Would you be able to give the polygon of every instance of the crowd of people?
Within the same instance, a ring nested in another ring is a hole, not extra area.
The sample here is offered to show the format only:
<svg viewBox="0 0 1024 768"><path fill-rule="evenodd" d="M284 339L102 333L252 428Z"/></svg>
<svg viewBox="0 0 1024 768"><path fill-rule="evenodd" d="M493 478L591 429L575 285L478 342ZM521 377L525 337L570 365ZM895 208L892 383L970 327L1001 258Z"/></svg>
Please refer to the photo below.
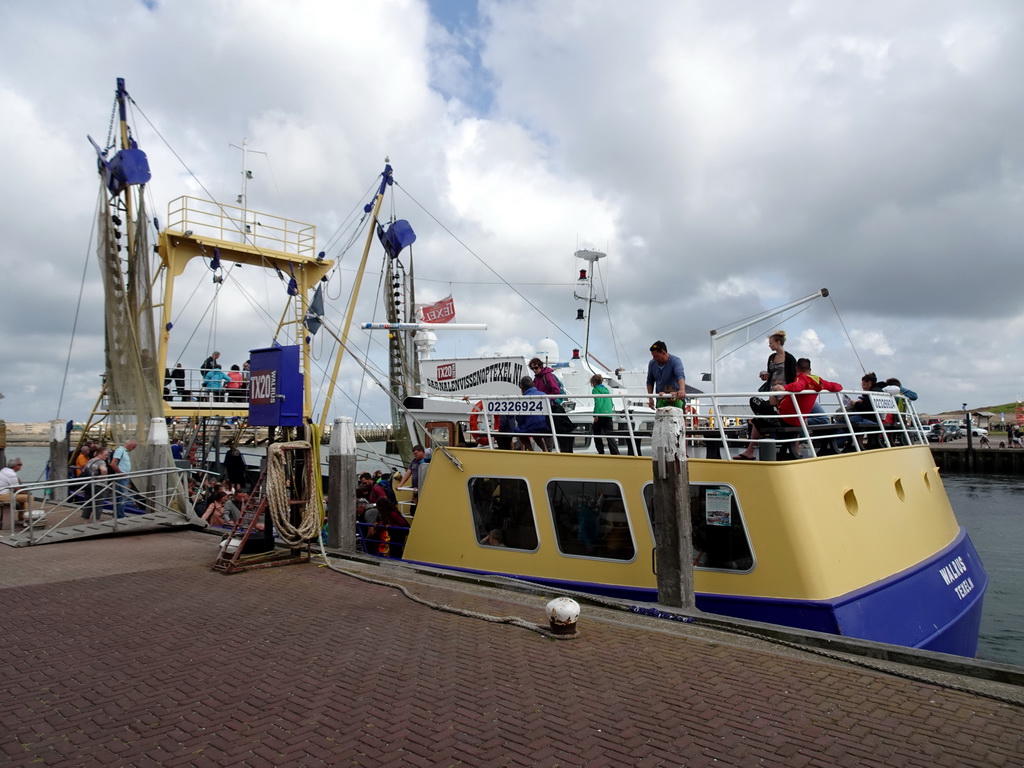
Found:
<svg viewBox="0 0 1024 768"><path fill-rule="evenodd" d="M164 391L164 398L169 401L177 397L180 401L246 402L250 370L250 364L248 360L240 365L234 364L225 372L220 362L221 353L215 350L201 365L198 371L198 389L195 381L190 381L190 371L184 368L180 362L165 370Z"/></svg>
<svg viewBox="0 0 1024 768"><path fill-rule="evenodd" d="M749 422L750 440L745 449L732 458L753 461L758 443L767 433L787 427L798 427L803 421L809 427L825 425L832 421L818 401L819 392L840 392L844 386L812 373L811 359L805 357L797 358L785 349L787 334L780 329L768 336L769 355L765 367L760 373L760 390L767 396L751 398L750 405L755 417ZM684 408L686 395L685 372L681 360L668 352L666 344L660 340L651 344L647 381L650 407L674 406ZM880 382L875 373L865 372L861 379L861 389L864 393L856 400L845 399L842 407L853 426L878 426L896 418L895 414L877 414L870 392L885 392L895 397L898 412L906 412L906 402L917 400L918 394L905 386L895 377ZM595 436L598 434L595 415ZM792 398L783 393L794 393Z"/></svg>
<svg viewBox="0 0 1024 768"><path fill-rule="evenodd" d="M410 517L415 513L415 492L419 490L419 468L428 461L423 446L418 445L413 448L414 457L407 472L400 479L397 472L386 476L380 469L372 474L364 472L358 476L356 495L356 508L357 528L361 545L367 553L397 558L401 558L410 524L400 511L393 485L396 481L401 488L412 479L414 486L414 501Z"/></svg>

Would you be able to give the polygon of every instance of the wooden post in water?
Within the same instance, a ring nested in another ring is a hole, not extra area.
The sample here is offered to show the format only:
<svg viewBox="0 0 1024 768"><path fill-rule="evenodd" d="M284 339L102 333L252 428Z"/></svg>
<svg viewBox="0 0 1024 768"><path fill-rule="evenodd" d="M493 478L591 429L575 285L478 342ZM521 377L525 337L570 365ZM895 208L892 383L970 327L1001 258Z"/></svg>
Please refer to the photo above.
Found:
<svg viewBox="0 0 1024 768"><path fill-rule="evenodd" d="M52 420L50 424L50 472L49 481L68 480L68 463L69 455L66 422L62 420ZM67 496L67 484L52 486L50 494L53 503L63 502Z"/></svg>
<svg viewBox="0 0 1024 768"><path fill-rule="evenodd" d="M356 549L356 509L355 502L356 480L356 446L353 419L345 417L335 419L331 432L328 468L328 506L327 517L328 523L327 546L345 553L354 553Z"/></svg>
<svg viewBox="0 0 1024 768"><path fill-rule="evenodd" d="M684 415L680 408L662 407L657 410L652 438L652 450L658 602L664 605L688 609L695 609L692 558L692 534L687 457L685 452Z"/></svg>

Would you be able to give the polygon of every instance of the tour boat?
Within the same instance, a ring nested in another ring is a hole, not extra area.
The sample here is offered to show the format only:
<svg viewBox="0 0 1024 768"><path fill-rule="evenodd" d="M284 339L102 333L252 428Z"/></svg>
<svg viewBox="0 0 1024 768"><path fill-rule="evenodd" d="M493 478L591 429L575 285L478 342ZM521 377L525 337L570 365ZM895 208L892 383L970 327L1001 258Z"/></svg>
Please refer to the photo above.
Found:
<svg viewBox="0 0 1024 768"><path fill-rule="evenodd" d="M389 373L395 425L405 420L411 429L400 447L423 441L433 456L422 475L403 558L459 571L502 575L567 588L643 601L657 601L651 432L659 413L647 407L641 372L613 379L617 455L597 455L587 425L592 419L594 397L584 384L593 370L587 350L563 367L577 429L552 441L553 452L509 450L500 415L539 411L555 427L548 397L521 397L515 385L525 369L525 358L436 361L407 359L432 328L410 324L413 292L398 254L416 238L406 221L377 222L393 178L387 164L365 217L366 238L360 270L352 289L335 359L318 421L312 413L311 338L328 314L319 287L335 264L316 249L313 226L249 211L241 194L238 207L187 197L172 202L163 228L153 221L157 244L156 276L148 271L153 252L145 235L149 226L141 192L149 177L148 166L125 121L127 93L121 80L116 93L122 149L113 156L114 136L96 150L108 195L99 214L107 303L107 387L91 421L120 422L120 433L144 435L151 422L188 420L198 435L230 418L270 427L286 440L305 437L315 446L325 423L342 351L347 347L363 269L375 236L383 243L391 367ZM987 576L969 537L955 518L913 406L887 394L869 392L880 426L867 434L850 424L840 392L825 408L837 412L827 428L784 424L760 444L759 461L734 461L733 450L748 439L734 426L737 413L749 418L748 393L731 394L696 393L684 418L696 607L708 612L966 656L975 655ZM174 281L195 259L209 267L213 297L225 284L225 264L271 269L280 279L281 319L272 334L256 340L248 398L200 397L174 380L171 344L191 338L173 309ZM596 251L577 256L594 265ZM314 451L303 466L319 465Z"/></svg>
<svg viewBox="0 0 1024 768"><path fill-rule="evenodd" d="M819 438L815 428L795 428L781 440L774 460L766 440L761 461L732 460L730 445L745 445L747 438L705 419L687 437L696 608L707 612L970 657L976 654L987 575L967 532L958 524L927 444L913 418L869 436L839 423ZM646 436L640 437L639 456L498 450L492 437L484 447L438 447L427 466L403 556L406 560L470 572L501 575L569 589L641 601L657 601L652 462ZM445 442L444 425L434 422L428 434ZM724 409L732 395L703 396ZM804 459L786 455L785 448L803 444ZM495 530L502 545L482 542ZM489 405L515 399L484 396ZM845 452L835 453L836 444L847 439ZM454 436L459 424L446 425Z"/></svg>

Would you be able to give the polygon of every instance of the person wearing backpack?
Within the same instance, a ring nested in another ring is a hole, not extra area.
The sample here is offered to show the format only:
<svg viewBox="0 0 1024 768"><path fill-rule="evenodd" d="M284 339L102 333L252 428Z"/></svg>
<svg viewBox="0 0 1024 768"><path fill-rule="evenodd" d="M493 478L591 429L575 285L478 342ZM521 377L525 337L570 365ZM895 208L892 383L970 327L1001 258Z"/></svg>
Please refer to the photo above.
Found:
<svg viewBox="0 0 1024 768"><path fill-rule="evenodd" d="M374 480L374 484L382 489L386 497L390 501L395 504L397 504L397 498L393 489L391 481L385 476L378 471L378 477Z"/></svg>
<svg viewBox="0 0 1024 768"><path fill-rule="evenodd" d="M564 388L552 369L544 364L540 359L535 357L529 361L530 368L534 373L534 377L533 386L542 393L552 395L566 394ZM553 400L554 403L561 404L563 399L558 398Z"/></svg>

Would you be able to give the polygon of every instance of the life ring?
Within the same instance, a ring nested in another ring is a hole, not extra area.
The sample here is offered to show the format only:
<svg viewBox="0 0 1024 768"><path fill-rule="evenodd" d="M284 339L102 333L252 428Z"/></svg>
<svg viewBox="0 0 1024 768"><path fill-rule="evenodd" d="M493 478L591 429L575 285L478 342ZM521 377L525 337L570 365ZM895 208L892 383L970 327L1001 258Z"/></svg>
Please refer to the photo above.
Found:
<svg viewBox="0 0 1024 768"><path fill-rule="evenodd" d="M686 405L684 411L686 415L696 415L699 413L697 408L692 405Z"/></svg>
<svg viewBox="0 0 1024 768"><path fill-rule="evenodd" d="M483 414L484 406L482 401L478 401L471 410L470 419L470 429L477 443L482 446L487 446L490 442L487 434L481 431L481 417ZM497 432L499 427L499 418L494 415L491 427L491 432ZM486 428L486 415L483 420Z"/></svg>

